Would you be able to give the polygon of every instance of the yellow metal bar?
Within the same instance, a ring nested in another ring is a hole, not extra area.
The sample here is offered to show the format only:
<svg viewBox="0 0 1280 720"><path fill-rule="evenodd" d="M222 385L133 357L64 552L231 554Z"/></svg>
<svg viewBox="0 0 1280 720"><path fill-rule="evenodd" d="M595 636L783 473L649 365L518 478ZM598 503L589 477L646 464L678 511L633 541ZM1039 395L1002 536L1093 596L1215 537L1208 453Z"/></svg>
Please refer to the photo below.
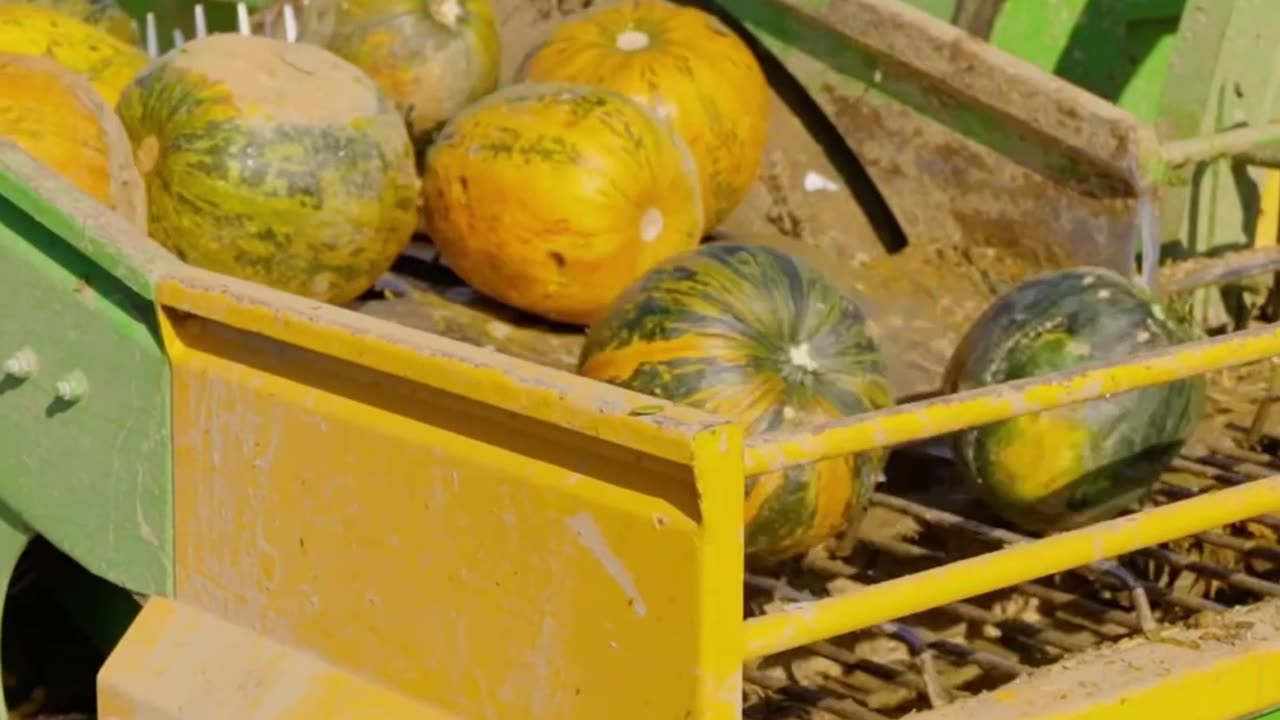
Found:
<svg viewBox="0 0 1280 720"><path fill-rule="evenodd" d="M978 389L798 430L770 433L747 440L745 472L751 476L785 467L931 437L1039 411L1198 375L1206 372L1255 362L1280 354L1280 328L1272 325L1135 356L1126 360Z"/></svg>
<svg viewBox="0 0 1280 720"><path fill-rule="evenodd" d="M701 633L694 662L699 685L691 718L710 720L739 720L742 716L742 614L745 570L742 560L744 553L744 476L742 472L742 428L735 424L711 429L699 434L694 441L694 470L701 514L695 611L702 619L696 630ZM610 718L620 720L627 714L619 709L611 713Z"/></svg>
<svg viewBox="0 0 1280 720"><path fill-rule="evenodd" d="M406 698L422 700L460 717L640 720L683 717L730 720L740 717L743 456L740 427L721 421L685 440L691 464L674 463L601 437L611 422L617 438L627 417L601 417L598 394L557 399L552 389L583 379L526 366L510 377L495 371L498 356L412 330L422 354L398 343L388 328L372 325L342 346L341 335L313 325L334 320L356 325L343 311L326 307L302 316L236 288L224 300L253 307L215 309L215 315L266 326L260 334L162 306L159 326L172 369L175 599L336 666L346 667ZM208 300L206 294L164 281L161 296L190 308ZM332 352L313 352L289 341L332 342ZM416 717L372 711L310 717ZM482 399L506 391L503 406ZM530 418L536 412L556 417L560 424ZM441 359L445 356L470 354L471 362ZM599 432L565 429L594 423ZM430 382L405 379L425 372Z"/></svg>
<svg viewBox="0 0 1280 720"><path fill-rule="evenodd" d="M878 584L843 596L795 606L788 610L747 620L745 628L745 657L760 657L848 633L901 617L1024 582L1280 509L1280 474L1239 486L1214 492L1081 529L1022 544Z"/></svg>

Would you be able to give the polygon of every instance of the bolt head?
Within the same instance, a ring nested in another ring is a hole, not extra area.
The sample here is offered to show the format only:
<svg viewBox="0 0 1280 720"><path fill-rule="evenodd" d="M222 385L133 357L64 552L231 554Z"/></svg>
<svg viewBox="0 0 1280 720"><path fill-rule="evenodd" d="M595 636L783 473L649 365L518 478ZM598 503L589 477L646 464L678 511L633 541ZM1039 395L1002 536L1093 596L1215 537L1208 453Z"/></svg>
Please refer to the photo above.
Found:
<svg viewBox="0 0 1280 720"><path fill-rule="evenodd" d="M29 348L24 347L5 360L2 366L4 374L21 379L28 379L35 375L39 366L38 359L35 353Z"/></svg>
<svg viewBox="0 0 1280 720"><path fill-rule="evenodd" d="M56 396L64 402L77 402L85 396L89 388L87 380L80 370L74 370L64 378L56 382L54 388Z"/></svg>

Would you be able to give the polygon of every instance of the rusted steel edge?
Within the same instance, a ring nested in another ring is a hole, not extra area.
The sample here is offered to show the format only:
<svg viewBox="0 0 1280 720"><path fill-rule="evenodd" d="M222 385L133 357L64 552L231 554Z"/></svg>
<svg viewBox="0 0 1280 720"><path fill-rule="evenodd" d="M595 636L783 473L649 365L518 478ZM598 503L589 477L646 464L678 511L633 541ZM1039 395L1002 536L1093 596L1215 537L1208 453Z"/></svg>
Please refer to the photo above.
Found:
<svg viewBox="0 0 1280 720"><path fill-rule="evenodd" d="M821 424L803 429L763 434L747 440L745 451L745 473L753 475L827 458L926 439L1043 410L1082 402L1118 393L1179 380L1216 370L1247 364L1280 355L1280 326L1271 325L1137 355L1121 361L1091 364L1081 368L977 389Z"/></svg>
<svg viewBox="0 0 1280 720"><path fill-rule="evenodd" d="M1156 179L1160 164L1159 143L1153 128L1115 105L1072 84L977 39L970 34L909 5L893 0L830 0L824 12L806 9L800 0L752 0L817 33L834 33L882 62L909 71L916 81L969 106L984 109L1054 152L1071 155L1098 167L1119 180L1129 180L1135 161L1144 174ZM982 73L972 72L976 62L982 64Z"/></svg>

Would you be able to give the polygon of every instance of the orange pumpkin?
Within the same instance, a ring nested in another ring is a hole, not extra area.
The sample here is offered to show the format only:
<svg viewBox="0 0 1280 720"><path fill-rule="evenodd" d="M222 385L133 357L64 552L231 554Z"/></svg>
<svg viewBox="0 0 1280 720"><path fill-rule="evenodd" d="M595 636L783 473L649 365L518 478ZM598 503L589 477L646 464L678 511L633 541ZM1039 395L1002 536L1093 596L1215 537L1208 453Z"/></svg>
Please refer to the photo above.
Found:
<svg viewBox="0 0 1280 720"><path fill-rule="evenodd" d="M423 151L441 125L463 107L493 91L499 82L500 40L490 0L311 0L303 5L293 0L292 5L299 9L298 40L325 47L367 73L395 103L405 119L419 152ZM280 18L285 0L280 0L257 15L264 33L282 37L284 28Z"/></svg>
<svg viewBox="0 0 1280 720"><path fill-rule="evenodd" d="M697 246L703 229L697 174L683 140L638 104L615 92L590 86L557 84L519 84L508 87L463 110L446 125L426 156L423 181L425 226L449 266L475 289L511 306L557 321L584 325L598 318L621 290L661 260Z"/></svg>
<svg viewBox="0 0 1280 720"><path fill-rule="evenodd" d="M517 74L527 80L584 83L606 87L627 95L672 122L689 145L699 169L707 228L716 227L742 200L760 168L766 140L769 110L769 86L754 55L740 38L707 12L658 0L635 0L609 8L590 11L557 27L547 40L526 58Z"/></svg>
<svg viewBox="0 0 1280 720"><path fill-rule="evenodd" d="M68 69L86 77L112 108L122 91L147 64L147 55L139 48L122 41L100 29L69 15L42 6L12 3L0 3L0 52L49 57Z"/></svg>
<svg viewBox="0 0 1280 720"><path fill-rule="evenodd" d="M146 228L146 203L144 186L138 170L133 163L131 145L120 121L86 79L68 70L49 58L0 52L0 134L87 194L120 213L141 228Z"/></svg>
<svg viewBox="0 0 1280 720"><path fill-rule="evenodd" d="M139 46L141 42L137 26L128 13L113 0L0 0L1 4L13 4L20 3L47 8L78 19L130 45Z"/></svg>

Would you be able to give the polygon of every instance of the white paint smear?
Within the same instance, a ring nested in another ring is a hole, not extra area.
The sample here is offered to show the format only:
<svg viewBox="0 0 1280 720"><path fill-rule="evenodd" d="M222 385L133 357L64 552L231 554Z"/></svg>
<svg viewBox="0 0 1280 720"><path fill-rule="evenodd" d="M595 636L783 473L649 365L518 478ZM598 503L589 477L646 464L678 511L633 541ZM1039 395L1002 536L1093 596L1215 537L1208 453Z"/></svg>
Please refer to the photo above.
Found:
<svg viewBox="0 0 1280 720"><path fill-rule="evenodd" d="M808 171L803 178L803 187L807 192L826 191L832 192L840 190L840 186L834 181L814 171Z"/></svg>
<svg viewBox="0 0 1280 720"><path fill-rule="evenodd" d="M566 523L586 549L596 558L628 597L637 616L644 617L647 612L647 607L627 569L611 549L591 515L584 512L572 516L566 519Z"/></svg>

